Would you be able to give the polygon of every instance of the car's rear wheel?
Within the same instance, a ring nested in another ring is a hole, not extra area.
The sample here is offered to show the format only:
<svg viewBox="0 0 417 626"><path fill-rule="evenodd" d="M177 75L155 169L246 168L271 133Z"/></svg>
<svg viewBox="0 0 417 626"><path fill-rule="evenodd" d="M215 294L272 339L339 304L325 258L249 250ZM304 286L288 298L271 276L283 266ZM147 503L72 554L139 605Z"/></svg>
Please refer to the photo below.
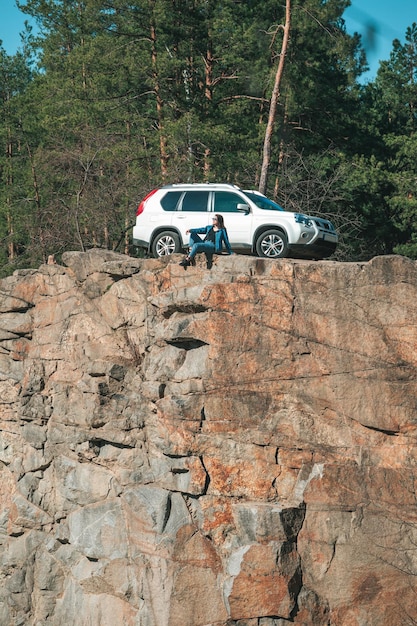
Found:
<svg viewBox="0 0 417 626"><path fill-rule="evenodd" d="M153 242L152 247L152 255L156 258L169 255L180 252L181 248L179 236L175 232L169 231L164 231L157 235Z"/></svg>
<svg viewBox="0 0 417 626"><path fill-rule="evenodd" d="M288 240L285 233L276 229L269 229L261 234L256 241L256 252L258 256L269 258L282 258L287 256L288 250Z"/></svg>

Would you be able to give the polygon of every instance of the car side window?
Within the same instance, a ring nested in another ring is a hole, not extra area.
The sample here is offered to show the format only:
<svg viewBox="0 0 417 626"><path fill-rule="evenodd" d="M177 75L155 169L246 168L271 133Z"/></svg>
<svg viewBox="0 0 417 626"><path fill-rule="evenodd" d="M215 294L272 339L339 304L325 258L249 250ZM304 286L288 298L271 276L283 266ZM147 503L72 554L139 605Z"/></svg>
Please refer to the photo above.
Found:
<svg viewBox="0 0 417 626"><path fill-rule="evenodd" d="M238 213L237 206L239 204L246 203L241 197L236 194L230 192L216 191L214 194L214 209L213 209L215 213Z"/></svg>
<svg viewBox="0 0 417 626"><path fill-rule="evenodd" d="M181 191L176 191L174 192L170 191L162 197L160 202L162 207L164 211L175 211L177 205L182 193Z"/></svg>
<svg viewBox="0 0 417 626"><path fill-rule="evenodd" d="M186 191L182 201L180 210L184 211L197 212L207 212L208 208L208 201L209 191Z"/></svg>

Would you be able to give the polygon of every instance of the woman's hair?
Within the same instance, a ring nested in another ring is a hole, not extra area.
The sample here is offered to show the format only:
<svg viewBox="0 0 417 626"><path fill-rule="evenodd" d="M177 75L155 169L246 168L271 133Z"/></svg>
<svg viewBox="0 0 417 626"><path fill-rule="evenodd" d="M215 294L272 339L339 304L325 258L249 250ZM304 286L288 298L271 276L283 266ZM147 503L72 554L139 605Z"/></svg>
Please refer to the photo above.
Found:
<svg viewBox="0 0 417 626"><path fill-rule="evenodd" d="M225 228L223 216L218 214L215 214L215 216L217 219L217 221L218 227L222 229Z"/></svg>

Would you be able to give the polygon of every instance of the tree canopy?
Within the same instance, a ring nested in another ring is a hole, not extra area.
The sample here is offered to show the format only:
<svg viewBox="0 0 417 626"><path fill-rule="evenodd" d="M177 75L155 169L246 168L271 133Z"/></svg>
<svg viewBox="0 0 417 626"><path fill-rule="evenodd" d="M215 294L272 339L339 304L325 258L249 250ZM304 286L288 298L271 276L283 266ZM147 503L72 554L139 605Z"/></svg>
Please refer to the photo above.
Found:
<svg viewBox="0 0 417 626"><path fill-rule="evenodd" d="M28 31L19 53L9 57L0 45L0 108L1 176L0 233L3 243L0 260L2 274L47 260L48 255L99 246L135 254L130 238L136 205L151 189L164 183L218 181L254 188L260 185L263 147L283 39L286 14L285 4L266 0L104 0L25 0L20 9L37 20L37 36ZM359 80L367 65L359 35L347 35L343 14L350 0L292 0L288 45L274 112L266 193L288 209L329 217L335 224L342 240L335 258L353 260L395 252L417 258L416 198L417 24L409 25L403 43L394 39L390 58L382 63L375 80L363 86Z"/></svg>

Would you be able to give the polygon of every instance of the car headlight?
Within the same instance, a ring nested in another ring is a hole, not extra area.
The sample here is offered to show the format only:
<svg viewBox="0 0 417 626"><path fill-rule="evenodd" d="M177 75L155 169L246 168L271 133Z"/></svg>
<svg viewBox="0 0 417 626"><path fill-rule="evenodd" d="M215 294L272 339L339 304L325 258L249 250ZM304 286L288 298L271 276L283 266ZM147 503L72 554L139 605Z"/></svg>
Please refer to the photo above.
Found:
<svg viewBox="0 0 417 626"><path fill-rule="evenodd" d="M298 223L302 223L307 227L311 228L313 224L312 223L311 219L304 215L302 214L296 213L294 214L295 218L295 221Z"/></svg>

